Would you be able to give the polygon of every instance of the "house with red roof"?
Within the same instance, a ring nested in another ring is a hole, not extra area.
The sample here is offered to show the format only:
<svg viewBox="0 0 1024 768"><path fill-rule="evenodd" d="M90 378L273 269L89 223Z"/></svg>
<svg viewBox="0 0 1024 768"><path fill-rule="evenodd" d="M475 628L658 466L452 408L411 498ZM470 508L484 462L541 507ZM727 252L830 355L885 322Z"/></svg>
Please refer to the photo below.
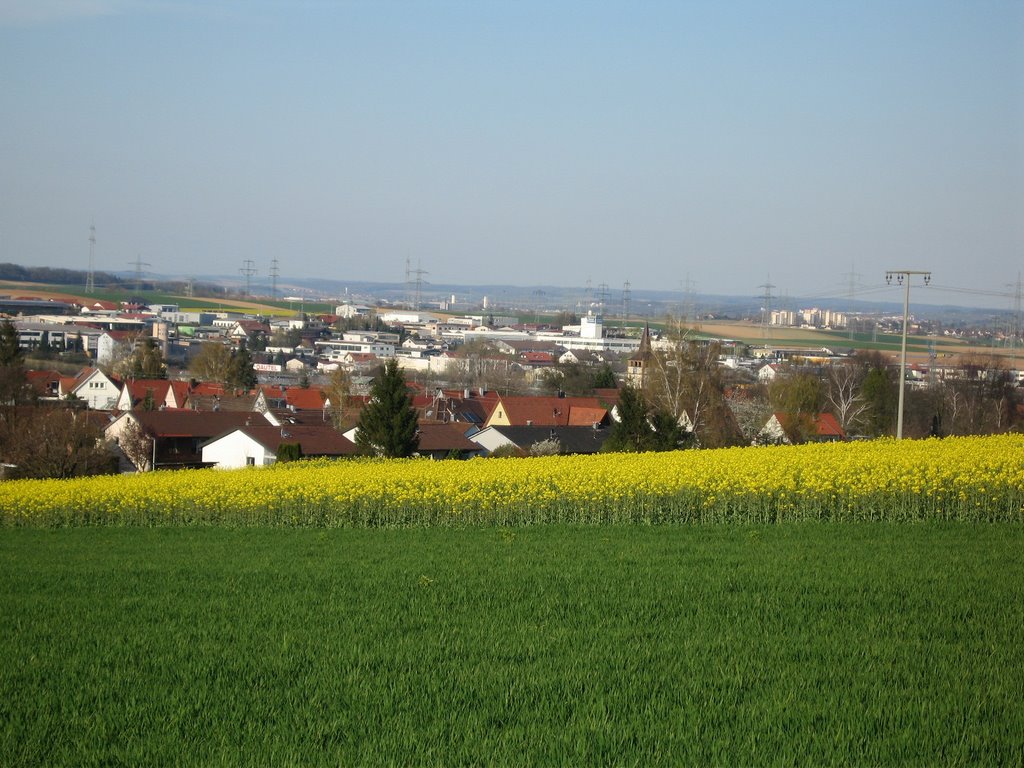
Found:
<svg viewBox="0 0 1024 768"><path fill-rule="evenodd" d="M286 406L289 410L323 410L330 407L330 400L322 388L314 386L307 387L289 387L285 389L284 394Z"/></svg>
<svg viewBox="0 0 1024 768"><path fill-rule="evenodd" d="M25 373L27 382L32 388L37 397L45 399L54 399L59 397L60 382L62 377L58 371L44 370L27 370Z"/></svg>
<svg viewBox="0 0 1024 768"><path fill-rule="evenodd" d="M502 425L507 426L589 426L607 423L608 411L597 397L518 396L507 396L498 398L487 419L484 426Z"/></svg>
<svg viewBox="0 0 1024 768"><path fill-rule="evenodd" d="M95 300L82 308L82 313L115 313L120 309L120 305L115 302L103 300Z"/></svg>
<svg viewBox="0 0 1024 768"><path fill-rule="evenodd" d="M828 442L843 441L848 438L835 416L830 413L823 412L816 415L804 414L791 414L775 412L759 432L755 440L755 444L795 444L807 442Z"/></svg>
<svg viewBox="0 0 1024 768"><path fill-rule="evenodd" d="M125 411L140 407L148 401L152 404L152 409L168 408L177 409L187 407L189 392L189 382L163 379L128 379L124 383L114 410Z"/></svg>
<svg viewBox="0 0 1024 768"><path fill-rule="evenodd" d="M244 340L248 342L254 341L261 337L265 338L269 338L271 334L271 330L269 324L264 322L252 319L239 319L229 328L226 335L234 341Z"/></svg>
<svg viewBox="0 0 1024 768"><path fill-rule="evenodd" d="M269 409L269 405L261 390L231 389L218 382L197 382L192 384L189 392L186 408L197 411L215 412L224 411L266 413Z"/></svg>
<svg viewBox="0 0 1024 768"><path fill-rule="evenodd" d="M105 374L100 368L88 367L83 369L74 377L61 377L59 382L58 396L62 399L72 396L84 402L88 408L96 410L110 410L114 409L120 395L121 383L117 380Z"/></svg>
<svg viewBox="0 0 1024 768"><path fill-rule="evenodd" d="M536 351L524 351L519 356L520 364L531 367L549 367L554 365L555 360L555 356L552 352Z"/></svg>

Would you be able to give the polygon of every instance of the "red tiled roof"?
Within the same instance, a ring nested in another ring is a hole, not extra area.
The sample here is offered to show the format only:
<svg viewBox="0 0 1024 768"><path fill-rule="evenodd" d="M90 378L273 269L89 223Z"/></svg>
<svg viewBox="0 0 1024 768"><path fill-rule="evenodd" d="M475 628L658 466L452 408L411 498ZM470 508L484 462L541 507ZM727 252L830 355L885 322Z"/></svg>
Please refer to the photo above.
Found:
<svg viewBox="0 0 1024 768"><path fill-rule="evenodd" d="M819 437L846 439L846 434L832 413L823 412L814 417L813 422L808 422L814 429L813 434ZM799 415L779 412L773 414L783 429L791 438L799 429Z"/></svg>
<svg viewBox="0 0 1024 768"><path fill-rule="evenodd" d="M138 331L110 330L104 332L111 338L116 341L126 341L135 339L138 334Z"/></svg>
<svg viewBox="0 0 1024 768"><path fill-rule="evenodd" d="M497 408L502 408L511 425L564 426L569 425L570 413L573 408L598 409L605 410L596 397L570 397L514 396L500 398L491 411L492 416ZM591 418L586 424L591 424L595 419Z"/></svg>
<svg viewBox="0 0 1024 768"><path fill-rule="evenodd" d="M163 402L171 385L171 381L164 379L128 379L125 383L133 402L146 399L147 394L152 393L152 399L158 403Z"/></svg>
<svg viewBox="0 0 1024 768"><path fill-rule="evenodd" d="M61 381L64 377L57 371L41 370L27 370L25 373L27 382L34 388L39 395L48 395L56 393Z"/></svg>
<svg viewBox="0 0 1024 768"><path fill-rule="evenodd" d="M226 394L233 396L255 396L258 392L243 389L235 390L227 388L222 383L216 382L199 382L192 385L189 391L194 396L201 397L222 396Z"/></svg>
<svg viewBox="0 0 1024 768"><path fill-rule="evenodd" d="M284 395L287 405L300 410L318 410L325 407L326 394L318 387L310 387L306 388L298 387L286 389Z"/></svg>
<svg viewBox="0 0 1024 768"><path fill-rule="evenodd" d="M268 398L283 399L285 395L285 389L278 385L263 385L258 388Z"/></svg>
<svg viewBox="0 0 1024 768"><path fill-rule="evenodd" d="M602 407L571 407L569 413L567 426L590 426L604 422L608 413L606 409Z"/></svg>
<svg viewBox="0 0 1024 768"><path fill-rule="evenodd" d="M257 331L261 331L270 332L269 324L256 320L242 319L237 321L237 325L248 332Z"/></svg>
<svg viewBox="0 0 1024 768"><path fill-rule="evenodd" d="M548 352L527 351L521 354L521 358L526 362L536 364L552 364L554 361L554 355Z"/></svg>
<svg viewBox="0 0 1024 768"><path fill-rule="evenodd" d="M819 414L815 423L818 436L823 436L845 438L846 436L845 432L834 415L830 413L824 412Z"/></svg>

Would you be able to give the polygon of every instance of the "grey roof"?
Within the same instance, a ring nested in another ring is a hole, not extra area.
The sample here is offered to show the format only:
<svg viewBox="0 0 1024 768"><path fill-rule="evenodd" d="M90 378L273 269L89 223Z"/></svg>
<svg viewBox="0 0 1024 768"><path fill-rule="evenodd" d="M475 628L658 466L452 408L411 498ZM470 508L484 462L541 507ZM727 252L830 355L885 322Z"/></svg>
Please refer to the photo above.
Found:
<svg viewBox="0 0 1024 768"><path fill-rule="evenodd" d="M561 445L561 452L569 454L586 454L599 452L611 431L606 428L595 428L587 426L494 426L493 429L508 439L521 449L528 451L533 444L553 438L557 438Z"/></svg>

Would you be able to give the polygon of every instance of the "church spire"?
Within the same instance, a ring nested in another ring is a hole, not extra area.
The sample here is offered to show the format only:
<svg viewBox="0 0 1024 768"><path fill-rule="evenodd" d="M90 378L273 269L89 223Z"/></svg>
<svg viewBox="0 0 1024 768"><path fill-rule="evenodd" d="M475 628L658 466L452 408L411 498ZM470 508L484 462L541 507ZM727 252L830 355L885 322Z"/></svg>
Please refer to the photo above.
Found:
<svg viewBox="0 0 1024 768"><path fill-rule="evenodd" d="M649 322L645 322L638 350L627 362L627 372L626 379L628 383L640 389L644 387L646 375L646 367L652 355L650 336Z"/></svg>

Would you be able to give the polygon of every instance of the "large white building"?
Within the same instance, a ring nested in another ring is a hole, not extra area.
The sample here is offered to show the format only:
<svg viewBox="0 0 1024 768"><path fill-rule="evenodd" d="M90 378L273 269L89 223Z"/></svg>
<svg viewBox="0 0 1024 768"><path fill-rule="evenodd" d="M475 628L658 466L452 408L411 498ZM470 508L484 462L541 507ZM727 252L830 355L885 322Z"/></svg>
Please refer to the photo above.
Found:
<svg viewBox="0 0 1024 768"><path fill-rule="evenodd" d="M806 308L798 311L788 310L772 310L769 319L770 326L808 326L822 328L843 328L847 326L848 319L845 313L832 310L816 308Z"/></svg>

